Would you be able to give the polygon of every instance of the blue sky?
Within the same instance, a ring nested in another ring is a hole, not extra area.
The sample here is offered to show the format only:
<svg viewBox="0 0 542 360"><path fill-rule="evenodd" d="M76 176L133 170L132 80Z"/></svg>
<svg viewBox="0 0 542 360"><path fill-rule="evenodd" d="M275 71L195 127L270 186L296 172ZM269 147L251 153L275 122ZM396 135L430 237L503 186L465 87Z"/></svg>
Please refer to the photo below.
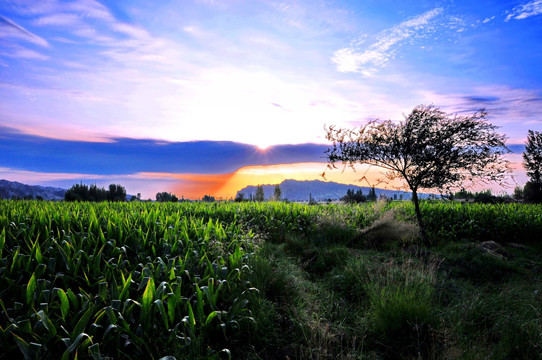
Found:
<svg viewBox="0 0 542 360"><path fill-rule="evenodd" d="M0 160L0 178L60 186L79 179L101 183L126 180L130 191L149 194L176 181L178 174L229 174L247 166L318 162L318 149L325 149L324 124L352 127L373 118L399 120L417 104L434 104L449 112L469 113L485 107L489 112L489 120L509 136L509 144L523 144L529 129L542 131L542 0L507 1L275 1L271 0L115 1L80 0L74 1L2 1L0 5L0 146L4 155ZM151 174L172 174L168 184L159 181L164 176Z"/></svg>

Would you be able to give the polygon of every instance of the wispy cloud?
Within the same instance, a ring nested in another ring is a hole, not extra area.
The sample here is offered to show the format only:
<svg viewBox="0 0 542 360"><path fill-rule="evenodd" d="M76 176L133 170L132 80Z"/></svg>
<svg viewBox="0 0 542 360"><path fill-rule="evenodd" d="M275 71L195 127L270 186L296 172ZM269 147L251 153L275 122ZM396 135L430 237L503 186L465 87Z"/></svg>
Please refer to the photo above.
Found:
<svg viewBox="0 0 542 360"><path fill-rule="evenodd" d="M23 40L43 47L48 47L49 45L47 41L41 37L31 32L9 19L5 17L0 15L0 38L14 38Z"/></svg>
<svg viewBox="0 0 542 360"><path fill-rule="evenodd" d="M339 72L358 72L369 77L373 75L377 69L385 65L391 59L395 57L395 47L405 40L420 37L433 29L429 26L432 19L433 19L443 12L443 8L436 8L422 14L384 31L379 34L376 42L371 45L364 50L355 44L351 47L338 50L333 55L332 60L336 65Z"/></svg>
<svg viewBox="0 0 542 360"><path fill-rule="evenodd" d="M81 21L79 16L75 14L69 13L62 13L58 14L53 14L41 17L35 20L34 24L38 26L62 26L78 24Z"/></svg>
<svg viewBox="0 0 542 360"><path fill-rule="evenodd" d="M470 114L483 108L488 111L491 122L502 127L504 132L509 136L512 143L521 143L526 136L526 131L525 124L532 124L535 128L540 126L542 122L540 118L540 113L542 113L542 94L536 91L528 89L514 88L508 86L498 85L493 86L482 86L472 89L470 94L460 93L447 93L423 92L420 94L426 103L432 103L450 112L464 114Z"/></svg>
<svg viewBox="0 0 542 360"><path fill-rule="evenodd" d="M0 51L0 56L22 59L43 60L48 60L50 57L33 50L25 48L21 46L15 45L11 45L4 49L9 51Z"/></svg>
<svg viewBox="0 0 542 360"><path fill-rule="evenodd" d="M518 20L525 19L529 17L542 14L542 0L534 0L524 4L514 7L508 14L505 20L506 21L513 19Z"/></svg>
<svg viewBox="0 0 542 360"><path fill-rule="evenodd" d="M482 23L484 23L484 24L489 22L495 19L495 16L491 16L493 17L488 17L483 20Z"/></svg>

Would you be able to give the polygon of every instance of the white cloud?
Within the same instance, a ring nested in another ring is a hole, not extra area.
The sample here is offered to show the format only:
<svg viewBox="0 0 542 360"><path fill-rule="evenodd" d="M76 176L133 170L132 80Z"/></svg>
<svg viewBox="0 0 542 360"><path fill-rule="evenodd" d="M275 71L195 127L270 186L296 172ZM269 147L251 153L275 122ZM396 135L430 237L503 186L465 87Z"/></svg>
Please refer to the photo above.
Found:
<svg viewBox="0 0 542 360"><path fill-rule="evenodd" d="M379 34L377 41L364 50L360 50L358 45L354 45L349 48L338 49L333 55L332 60L336 65L339 72L358 72L367 76L373 75L378 69L386 64L391 59L395 57L394 47L407 39L421 37L428 31L433 31L429 22L443 12L442 8L436 8L420 15L384 31Z"/></svg>
<svg viewBox="0 0 542 360"><path fill-rule="evenodd" d="M0 52L1 57L2 56L14 58L24 59L45 60L49 59L49 56L44 55L38 52L19 46L11 46L9 51L4 51Z"/></svg>
<svg viewBox="0 0 542 360"><path fill-rule="evenodd" d="M519 20L527 18L533 16L542 14L542 0L534 0L525 4L514 7L508 14L505 20L506 21L513 19Z"/></svg>
<svg viewBox="0 0 542 360"><path fill-rule="evenodd" d="M114 21L115 19L111 14L106 7L97 1L93 0L80 0L70 3L68 3L66 8L71 11L79 13L83 16L86 17L108 21ZM67 5L63 4L59 5L59 9L63 9Z"/></svg>
<svg viewBox="0 0 542 360"><path fill-rule="evenodd" d="M493 16L491 17L486 18L481 22L483 23L487 23L495 19L495 16Z"/></svg>
<svg viewBox="0 0 542 360"><path fill-rule="evenodd" d="M80 17L75 14L59 13L61 14L53 14L41 17L35 20L33 24L40 26L61 26L72 25L80 23Z"/></svg>
<svg viewBox="0 0 542 360"><path fill-rule="evenodd" d="M48 47L49 45L47 41L41 37L31 32L7 18L0 15L0 38L14 38L23 40L43 47Z"/></svg>

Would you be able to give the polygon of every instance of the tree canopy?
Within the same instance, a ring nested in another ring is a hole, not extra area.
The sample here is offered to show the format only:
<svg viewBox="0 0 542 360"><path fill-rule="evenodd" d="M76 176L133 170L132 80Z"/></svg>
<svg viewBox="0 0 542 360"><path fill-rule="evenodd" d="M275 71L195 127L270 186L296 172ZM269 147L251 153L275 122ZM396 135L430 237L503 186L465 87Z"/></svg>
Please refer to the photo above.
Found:
<svg viewBox="0 0 542 360"><path fill-rule="evenodd" d="M265 199L264 190L262 185L258 185L256 188L255 197L254 195L254 200L257 202L263 202Z"/></svg>
<svg viewBox="0 0 542 360"><path fill-rule="evenodd" d="M156 194L156 201L161 202L178 202L178 198L175 195L168 192L160 192Z"/></svg>
<svg viewBox="0 0 542 360"><path fill-rule="evenodd" d="M126 201L126 191L124 187L118 184L109 184L109 191L103 188L99 188L95 183L90 186L80 183L81 184L76 184L66 191L65 196L65 201L88 201L92 202L113 201Z"/></svg>
<svg viewBox="0 0 542 360"><path fill-rule="evenodd" d="M417 194L420 189L432 189L447 192L466 183L479 181L504 183L509 162L501 156L509 152L505 144L506 136L496 133L497 127L489 123L486 119L488 113L483 109L469 116L445 113L433 105L418 105L401 122L373 120L357 129L337 128L331 125L327 129L327 139L333 143L326 153L329 169L336 168L335 163L343 163L353 167L356 164L370 164L386 170L385 177L390 180L403 179L412 192L412 199L415 205L422 236L427 240L420 213Z"/></svg>
<svg viewBox="0 0 542 360"><path fill-rule="evenodd" d="M282 192L279 184L276 184L274 188L273 198L275 201L279 201L281 200Z"/></svg>
<svg viewBox="0 0 542 360"><path fill-rule="evenodd" d="M523 164L527 171L528 176L530 177L530 181L526 183L524 190L524 197L526 201L539 203L542 202L542 133L537 131L529 130L527 140L523 154Z"/></svg>

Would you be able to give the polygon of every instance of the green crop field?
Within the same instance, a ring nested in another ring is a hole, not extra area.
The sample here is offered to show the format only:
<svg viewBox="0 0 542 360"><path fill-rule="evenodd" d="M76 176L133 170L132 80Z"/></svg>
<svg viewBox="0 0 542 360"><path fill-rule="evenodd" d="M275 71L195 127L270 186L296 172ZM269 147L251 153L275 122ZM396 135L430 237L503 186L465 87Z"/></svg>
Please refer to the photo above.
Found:
<svg viewBox="0 0 542 360"><path fill-rule="evenodd" d="M404 202L352 205L308 205L277 203L75 203L1 200L0 205L0 359L181 359L208 358L289 359L472 358L540 358L542 347L542 205L513 204L489 205L425 202L421 206L432 245L420 248L412 204Z"/></svg>

